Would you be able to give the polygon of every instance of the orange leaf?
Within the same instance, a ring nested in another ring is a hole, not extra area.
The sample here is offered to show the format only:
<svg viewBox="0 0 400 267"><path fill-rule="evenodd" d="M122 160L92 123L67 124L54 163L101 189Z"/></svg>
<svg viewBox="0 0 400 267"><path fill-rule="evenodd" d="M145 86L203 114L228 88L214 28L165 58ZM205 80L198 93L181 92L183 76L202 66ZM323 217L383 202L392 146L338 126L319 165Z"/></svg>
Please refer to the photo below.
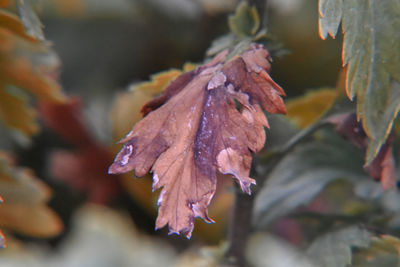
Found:
<svg viewBox="0 0 400 267"><path fill-rule="evenodd" d="M62 223L58 216L51 209L44 205L28 205L15 203L9 204L5 204L0 205L0 215L1 213L0 225L5 228L11 229L19 233L31 236L43 238L52 237L56 236L62 231L63 227Z"/></svg>
<svg viewBox="0 0 400 267"><path fill-rule="evenodd" d="M10 2L10 0L0 0L0 8L5 8L9 6Z"/></svg>
<svg viewBox="0 0 400 267"><path fill-rule="evenodd" d="M36 113L34 109L30 107L28 99L29 95L33 95L38 99L45 101L60 102L64 101L65 97L54 77L57 73L59 65L58 59L47 46L35 38L25 33L25 30L20 20L14 15L0 9L0 113L0 118L6 125L15 130L19 131L26 136L30 136L38 131L38 126L36 122Z"/></svg>
<svg viewBox="0 0 400 267"><path fill-rule="evenodd" d="M25 29L19 18L13 14L10 13L6 11L0 10L0 21L1 29L5 29L16 35L34 43L38 43L39 41L33 37L27 34L26 35Z"/></svg>
<svg viewBox="0 0 400 267"><path fill-rule="evenodd" d="M37 237L50 237L59 234L63 227L62 222L54 212L45 205L51 195L51 191L49 187L35 177L31 171L25 168L15 167L10 156L0 151L0 195L4 198L4 202L0 204L0 226L20 233Z"/></svg>
<svg viewBox="0 0 400 267"><path fill-rule="evenodd" d="M39 129L38 125L35 123L36 115L35 110L28 105L28 101L22 97L17 95L10 94L4 89L0 89L0 119L7 125L12 128L17 129L23 133L28 136L35 134ZM0 84L0 88L2 87Z"/></svg>

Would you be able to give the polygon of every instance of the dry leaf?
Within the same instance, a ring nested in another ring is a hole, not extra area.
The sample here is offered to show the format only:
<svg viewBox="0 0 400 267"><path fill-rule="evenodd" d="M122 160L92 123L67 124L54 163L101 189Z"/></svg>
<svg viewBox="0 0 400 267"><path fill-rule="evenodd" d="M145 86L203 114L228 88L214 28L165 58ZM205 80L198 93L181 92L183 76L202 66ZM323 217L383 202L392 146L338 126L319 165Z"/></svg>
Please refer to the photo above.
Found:
<svg viewBox="0 0 400 267"><path fill-rule="evenodd" d="M153 191L163 187L158 201L159 213L156 223L157 229L169 224L170 233L185 234L189 238L193 230L195 217L200 217L207 222L214 222L208 217L207 208L216 190L216 172L233 175L238 181L243 191L250 194L250 186L256 182L249 176L251 161L251 153L259 151L263 147L265 140L264 126L268 124L260 105L269 113L285 113L285 106L280 96L284 94L283 90L273 81L267 72L270 68L269 54L263 46L252 44L248 50L224 63L228 51L221 52L210 62L180 76L169 85L161 96L146 104L142 110L146 117L137 123L130 133L122 141L124 146L109 169L109 173L121 173L134 170L137 176L144 176L150 169L153 173Z"/></svg>
<svg viewBox="0 0 400 267"><path fill-rule="evenodd" d="M149 101L164 90L169 84L169 83L180 75L182 71L173 69L172 70L161 72L151 77L151 81L133 85L129 87L128 92L119 93L116 97L111 112L112 130L114 138L118 140L120 139L131 129L132 125L141 119L140 110L144 103Z"/></svg>
<svg viewBox="0 0 400 267"><path fill-rule="evenodd" d="M151 81L135 84L129 87L128 91L117 95L111 111L111 116L113 135L115 139L121 139L131 128L134 123L138 122L141 118L140 110L144 103L149 101L164 90L170 83L182 73L182 71L173 69L168 71L161 72L151 76ZM208 213L219 222L216 225L199 224L193 233L193 235L208 243L215 243L219 242L225 233L226 221L226 216L223 211L228 210L232 202L233 196L227 189L231 184L230 179L218 179L217 190L213 199L213 204ZM149 174L141 180L132 179L132 174L126 173L121 175L121 182L123 187L135 200L143 208L155 216L155 209L151 191L151 178ZM195 68L194 64L186 63L183 68L183 71L189 71ZM114 146L117 150L120 147Z"/></svg>

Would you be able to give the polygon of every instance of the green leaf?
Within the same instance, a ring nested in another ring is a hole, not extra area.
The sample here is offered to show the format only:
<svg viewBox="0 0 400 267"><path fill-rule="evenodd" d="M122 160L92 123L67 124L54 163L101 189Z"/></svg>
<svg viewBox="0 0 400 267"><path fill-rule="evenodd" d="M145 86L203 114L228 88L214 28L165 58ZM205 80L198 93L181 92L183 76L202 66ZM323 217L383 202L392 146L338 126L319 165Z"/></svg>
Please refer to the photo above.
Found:
<svg viewBox="0 0 400 267"><path fill-rule="evenodd" d="M228 22L231 32L238 36L252 36L256 33L260 26L260 20L257 11L255 7L251 7L245 2L241 2L238 6L235 13L228 18Z"/></svg>
<svg viewBox="0 0 400 267"><path fill-rule="evenodd" d="M319 31L320 35L323 39L327 38L328 34L333 38L334 38L337 32L342 18L343 0L319 0L319 17L320 15L319 24Z"/></svg>
<svg viewBox="0 0 400 267"><path fill-rule="evenodd" d="M331 267L344 267L351 263L352 259L352 247L367 247L371 238L371 234L366 230L356 226L352 226L337 231L326 234L316 239L307 250L307 254L317 262L318 266Z"/></svg>
<svg viewBox="0 0 400 267"><path fill-rule="evenodd" d="M257 196L254 213L254 219L258 227L271 223L276 219L289 213L296 208L309 202L328 184L336 179L347 179L351 181L357 181L361 179L369 179L362 167L363 160L361 152L355 147L343 139L331 134L320 141L297 145L295 149L286 155L278 164L267 178L264 186Z"/></svg>
<svg viewBox="0 0 400 267"><path fill-rule="evenodd" d="M371 244L368 248L360 250L353 255L353 264L350 266L357 267L374 267L376 266L383 267L400 266L400 257L399 253L400 245L400 241L398 238L391 236L384 236L380 238L374 237L373 236Z"/></svg>
<svg viewBox="0 0 400 267"><path fill-rule="evenodd" d="M357 114L362 121L364 129L371 140L366 157L366 166L373 160L390 132L394 120L400 108L400 51L400 0L366 0L362 1L356 0L320 0L320 33L322 38L326 38L327 34L334 36L341 20L344 35L343 54L343 65L347 66L347 76L346 85L349 98L357 97Z"/></svg>

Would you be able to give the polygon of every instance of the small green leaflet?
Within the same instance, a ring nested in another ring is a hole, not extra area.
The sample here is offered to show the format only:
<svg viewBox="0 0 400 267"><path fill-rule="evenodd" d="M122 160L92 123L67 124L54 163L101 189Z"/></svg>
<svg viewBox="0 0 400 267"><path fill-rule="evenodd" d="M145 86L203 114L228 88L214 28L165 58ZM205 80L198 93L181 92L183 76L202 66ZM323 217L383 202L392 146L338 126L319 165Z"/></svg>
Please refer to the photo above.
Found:
<svg viewBox="0 0 400 267"><path fill-rule="evenodd" d="M344 35L342 58L344 66L348 66L346 85L348 94L351 99L357 98L357 113L370 140L366 157L366 165L372 162L390 132L394 120L400 108L400 0L319 0L319 23L320 35L324 40L329 34L334 38L341 21Z"/></svg>
<svg viewBox="0 0 400 267"><path fill-rule="evenodd" d="M260 26L260 21L258 13L256 8L247 4L247 2L243 1L238 6L234 14L228 17L228 22L231 32L238 36L252 36L256 33Z"/></svg>

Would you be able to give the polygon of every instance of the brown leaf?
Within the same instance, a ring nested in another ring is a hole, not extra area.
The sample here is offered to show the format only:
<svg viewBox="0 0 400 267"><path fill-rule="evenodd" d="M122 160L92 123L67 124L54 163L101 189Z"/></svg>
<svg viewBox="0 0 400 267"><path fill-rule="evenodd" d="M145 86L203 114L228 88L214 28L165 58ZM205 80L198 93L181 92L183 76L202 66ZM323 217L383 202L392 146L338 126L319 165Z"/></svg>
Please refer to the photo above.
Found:
<svg viewBox="0 0 400 267"><path fill-rule="evenodd" d="M164 71L151 75L151 80L144 82L131 84L126 92L118 93L115 99L110 112L112 127L113 138L118 141L125 136L130 130L135 123L139 121L142 117L141 109L144 104L162 93L166 87L184 71L190 71L197 67L190 63L184 63L183 70L173 69ZM132 175L126 173L120 176L123 187L135 200L140 206L153 215L156 214L151 191L152 185L151 175L147 175L141 180L132 179ZM116 144L112 148L114 154L118 152L121 146Z"/></svg>
<svg viewBox="0 0 400 267"><path fill-rule="evenodd" d="M168 86L162 95L144 106L143 111L146 117L138 122L129 134L121 142L125 143L109 170L110 173L120 173L134 170L137 176L144 176L150 169L153 174L153 191L163 187L158 201L159 213L156 223L157 229L169 224L170 233L185 234L189 238L192 234L194 217L200 217L207 222L214 222L208 217L207 208L216 190L216 172L233 175L240 184L243 191L250 194L250 186L256 182L249 175L252 157L250 153L259 151L263 147L265 140L264 126L268 124L260 105L269 113L285 113L285 106L280 96L284 94L283 90L272 80L266 71L270 69L269 55L266 49L260 45L253 44L246 52L224 63L228 51L222 52L210 62L180 76Z"/></svg>
<svg viewBox="0 0 400 267"><path fill-rule="evenodd" d="M131 129L132 125L141 119L140 111L143 104L149 101L156 96L162 93L165 88L169 85L169 83L179 76L183 72L179 70L173 69L172 70L161 72L151 76L151 81L131 85L127 92L118 93L115 99L111 112L112 130L114 138L121 139Z"/></svg>

